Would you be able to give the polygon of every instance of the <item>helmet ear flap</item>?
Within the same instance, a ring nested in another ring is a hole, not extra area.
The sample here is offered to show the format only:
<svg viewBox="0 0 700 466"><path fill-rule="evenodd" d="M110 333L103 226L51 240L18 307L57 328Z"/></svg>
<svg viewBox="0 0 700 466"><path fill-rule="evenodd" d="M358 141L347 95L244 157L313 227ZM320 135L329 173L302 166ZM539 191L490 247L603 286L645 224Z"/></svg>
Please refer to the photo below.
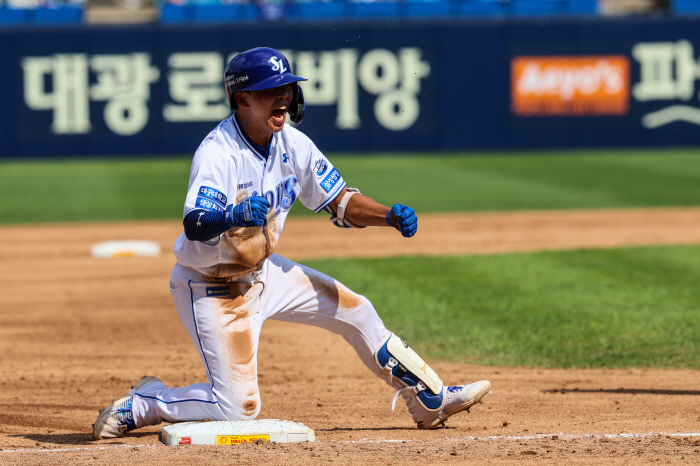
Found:
<svg viewBox="0 0 700 466"><path fill-rule="evenodd" d="M302 90L298 83L293 83L292 88L292 92L293 94L291 103L288 111L290 118L294 123L298 124L302 122L304 115L305 108L305 104Z"/></svg>

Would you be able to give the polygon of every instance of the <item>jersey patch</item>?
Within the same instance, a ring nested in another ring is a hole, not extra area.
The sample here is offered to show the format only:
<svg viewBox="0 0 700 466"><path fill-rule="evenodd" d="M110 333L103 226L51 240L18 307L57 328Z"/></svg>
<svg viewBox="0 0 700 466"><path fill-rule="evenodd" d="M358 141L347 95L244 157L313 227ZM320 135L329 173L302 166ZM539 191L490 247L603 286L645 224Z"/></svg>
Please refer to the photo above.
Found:
<svg viewBox="0 0 700 466"><path fill-rule="evenodd" d="M323 179L320 184L322 188L327 192L325 193L330 193L333 188L341 178L339 173L336 168L332 168L334 169Z"/></svg>
<svg viewBox="0 0 700 466"><path fill-rule="evenodd" d="M205 186L201 186L198 193L199 197L207 198L219 204L222 208L222 209L226 207L227 201L227 197L222 193L216 189Z"/></svg>
<svg viewBox="0 0 700 466"><path fill-rule="evenodd" d="M328 166L328 162L324 159L317 159L314 164L314 168L313 169L314 175L320 178L324 173L326 173Z"/></svg>
<svg viewBox="0 0 700 466"><path fill-rule="evenodd" d="M216 297L229 296L230 294L230 287L228 286L219 286L215 287L207 287L206 290L206 295L209 297Z"/></svg>
<svg viewBox="0 0 700 466"><path fill-rule="evenodd" d="M222 211L226 209L221 206L218 202L199 196L198 195L196 202L196 208L204 209L210 211Z"/></svg>

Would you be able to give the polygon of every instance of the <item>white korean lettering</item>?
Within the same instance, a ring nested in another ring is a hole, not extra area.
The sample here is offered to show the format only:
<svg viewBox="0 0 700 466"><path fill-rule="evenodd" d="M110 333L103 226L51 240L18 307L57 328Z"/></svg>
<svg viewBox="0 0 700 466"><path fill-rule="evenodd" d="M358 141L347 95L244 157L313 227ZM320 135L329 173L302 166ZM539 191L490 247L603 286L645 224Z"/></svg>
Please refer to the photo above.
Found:
<svg viewBox="0 0 700 466"><path fill-rule="evenodd" d="M402 88L410 91L417 95L421 89L421 80L429 76L431 68L429 63L421 60L421 50L417 48L401 48L398 53L402 68Z"/></svg>
<svg viewBox="0 0 700 466"><path fill-rule="evenodd" d="M358 58L358 51L354 49L342 49L338 51L337 59L339 70L338 97L338 107L336 123L336 127L340 129L352 129L359 128L361 123L358 111L358 85L356 77L356 69Z"/></svg>
<svg viewBox="0 0 700 466"><path fill-rule="evenodd" d="M98 101L107 101L104 110L104 117L107 127L117 134L124 136L129 136L137 133L144 129L148 121L148 107L147 103L150 98L150 85L159 79L160 73L158 69L150 64L152 58L146 53L133 53L120 55L94 55L90 61L91 68L97 75L97 83L91 88L90 93L92 99Z"/></svg>
<svg viewBox="0 0 700 466"><path fill-rule="evenodd" d="M421 50L416 48L405 48L399 50L399 59L391 51L384 49L375 49L365 54L360 61L358 69L359 79L363 88L369 92L379 96L375 102L374 113L377 120L382 126L390 130L399 131L409 128L416 122L420 114L420 106L417 96L421 87L420 81L430 74L430 64L421 60Z"/></svg>
<svg viewBox="0 0 700 466"><path fill-rule="evenodd" d="M309 80L301 83L303 89L305 100L309 105L327 105L335 103L337 99L336 88L336 52L298 52L296 58L296 65L299 75Z"/></svg>
<svg viewBox="0 0 700 466"><path fill-rule="evenodd" d="M639 43L632 48L632 55L640 64L640 82L634 85L632 93L636 101L663 100L690 100L693 95L696 81L700 76L700 65L696 62L692 44L686 40L681 40L676 42L661 42Z"/></svg>
<svg viewBox="0 0 700 466"><path fill-rule="evenodd" d="M163 109L164 120L171 122L204 121L219 121L229 116L231 111L227 102L223 82L223 59L221 53L174 53L168 59L168 65L171 70L168 76L169 91L172 99L175 103L166 103Z"/></svg>
<svg viewBox="0 0 700 466"><path fill-rule="evenodd" d="M298 51L294 55L297 74L309 80L300 84L304 91L306 103L310 105L328 105L337 104L336 127L340 129L354 129L360 127L359 108L358 82L364 90L377 96L374 106L374 113L377 120L383 127L396 131L405 130L416 122L420 114L420 105L417 97L421 89L421 80L430 75L430 64L421 59L421 50L417 48L406 48L398 50L398 55L388 49L373 49L360 58L357 49L342 49L332 52L328 51L318 52ZM290 51L283 51L289 57Z"/></svg>
<svg viewBox="0 0 700 466"><path fill-rule="evenodd" d="M390 51L385 49L375 49L366 53L362 58L359 65L358 71L360 83L365 90L373 94L380 94L391 90L399 83L400 75L400 67L396 55Z"/></svg>
<svg viewBox="0 0 700 466"><path fill-rule="evenodd" d="M55 134L82 134L89 133L91 129L89 110L88 81L88 60L86 54L59 54L48 57L27 57L22 60L22 64L24 75L24 99L27 106L33 110L53 110L53 119L50 130ZM50 79L52 90L48 93L45 83L46 76Z"/></svg>

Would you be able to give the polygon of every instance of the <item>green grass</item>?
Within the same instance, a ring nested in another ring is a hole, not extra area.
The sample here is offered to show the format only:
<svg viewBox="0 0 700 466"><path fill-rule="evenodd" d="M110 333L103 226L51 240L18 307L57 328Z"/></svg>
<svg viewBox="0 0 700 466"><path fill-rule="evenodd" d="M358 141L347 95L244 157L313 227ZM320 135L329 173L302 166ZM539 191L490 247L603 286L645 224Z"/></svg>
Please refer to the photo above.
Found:
<svg viewBox="0 0 700 466"><path fill-rule="evenodd" d="M596 208L700 205L700 150L663 150L565 151L454 154L430 153L362 155L337 154L329 156L351 186L358 187L366 194L385 204L404 203L412 206L419 212L439 212L538 209ZM0 162L0 223L63 221L150 219L177 218L181 216L189 173L190 157L135 160L15 161ZM293 215L312 215L297 202Z"/></svg>
<svg viewBox="0 0 700 466"><path fill-rule="evenodd" d="M302 262L330 275L371 300L388 328L406 340L418 351L430 357L467 363L556 367L649 367L700 368L700 246L683 247L632 248L503 255L430 258L415 257L368 260L314 260Z"/></svg>
<svg viewBox="0 0 700 466"><path fill-rule="evenodd" d="M4 201L0 205L0 223L155 219L182 217L184 198L187 190L190 160L178 159L134 160L101 160L10 162L0 163L0 198Z"/></svg>

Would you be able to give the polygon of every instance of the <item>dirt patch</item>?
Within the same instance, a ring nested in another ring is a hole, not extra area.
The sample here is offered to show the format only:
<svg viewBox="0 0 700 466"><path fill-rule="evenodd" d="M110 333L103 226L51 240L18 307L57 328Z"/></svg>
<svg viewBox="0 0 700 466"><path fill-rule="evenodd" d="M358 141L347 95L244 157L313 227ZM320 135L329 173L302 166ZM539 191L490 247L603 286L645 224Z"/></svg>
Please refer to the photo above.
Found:
<svg viewBox="0 0 700 466"><path fill-rule="evenodd" d="M163 222L18 226L0 227L0 464L74 464L78 463L171 464L249 464L272 463L299 464L514 463L561 464L700 463L700 370L558 370L489 367L466 364L432 364L447 384L491 379L494 393L484 398L484 404L450 419L446 429L418 432L403 405L391 413L393 390L367 370L342 339L316 328L268 321L261 335L258 367L262 408L259 418L291 419L315 428L318 442L311 444L250 444L233 447L162 446L158 439L159 427L146 428L118 440L91 441L91 427L100 409L125 392L145 374L158 376L171 387L206 381L197 351L177 318L167 285L174 259L170 251L182 227L175 221ZM339 230L322 219L288 221L276 251L291 258L487 253L648 244L700 244L700 209L649 209L645 210L464 214L449 216L420 216L418 236L407 241L390 229ZM98 241L135 238L159 241L165 252L160 258L90 259L89 247Z"/></svg>

